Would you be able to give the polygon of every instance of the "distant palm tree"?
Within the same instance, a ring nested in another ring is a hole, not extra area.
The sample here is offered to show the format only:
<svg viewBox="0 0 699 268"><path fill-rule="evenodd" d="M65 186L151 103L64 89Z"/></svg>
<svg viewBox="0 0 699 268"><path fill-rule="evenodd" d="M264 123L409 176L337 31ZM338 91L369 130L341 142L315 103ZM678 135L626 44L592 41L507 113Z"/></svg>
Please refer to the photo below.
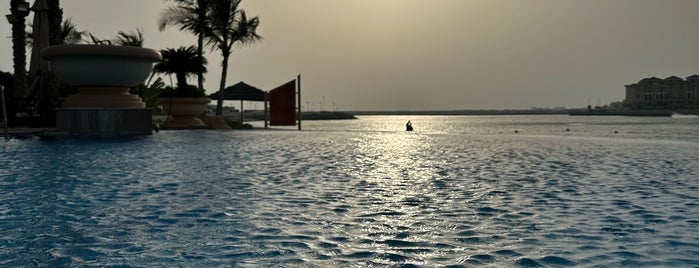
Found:
<svg viewBox="0 0 699 268"><path fill-rule="evenodd" d="M207 61L204 57L199 57L194 46L188 46L190 47L169 48L160 51L162 55L163 60L155 65L153 69L155 73L171 74L175 74L177 81L177 89L184 89L187 85L187 77L194 74L203 73L207 73Z"/></svg>
<svg viewBox="0 0 699 268"><path fill-rule="evenodd" d="M239 8L240 0L219 0L214 2L208 15L209 20L205 32L205 38L207 43L215 47L220 51L223 58L222 63L222 72L217 102L216 115L222 115L223 97L223 91L225 87L229 58L233 50L233 46L236 44L244 45L254 43L263 38L255 32L259 24L259 18L256 16L252 18L248 19L245 11Z"/></svg>
<svg viewBox="0 0 699 268"><path fill-rule="evenodd" d="M169 6L162 12L158 21L159 30L162 31L169 26L177 26L179 30L189 32L198 36L197 53L201 59L203 57L204 41L204 29L207 23L207 13L211 4L214 0L164 0L167 1L173 1L177 4ZM197 73L198 83L199 88L203 89L204 78L202 73Z"/></svg>

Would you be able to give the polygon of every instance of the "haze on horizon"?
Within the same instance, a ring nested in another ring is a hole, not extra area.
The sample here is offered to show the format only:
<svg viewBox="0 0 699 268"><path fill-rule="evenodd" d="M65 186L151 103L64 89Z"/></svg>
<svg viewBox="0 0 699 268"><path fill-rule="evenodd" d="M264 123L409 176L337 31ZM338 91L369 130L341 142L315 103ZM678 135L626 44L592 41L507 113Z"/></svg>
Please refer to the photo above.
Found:
<svg viewBox="0 0 699 268"><path fill-rule="evenodd" d="M302 106L311 103L316 111L323 105L326 110L436 110L473 109L528 109L532 107L580 107L624 100L624 86L650 76L662 78L675 75L683 78L699 72L699 0L620 0L616 1L598 0L439 0L431 1L409 0L302 0L286 1L264 0L243 0L242 7L251 15L258 15L261 22L257 32L265 38L258 44L236 48L230 60L227 86L242 81L267 91L302 74ZM63 0L64 18L71 18L80 30L86 30L99 37L113 37L119 30L132 31L139 27L144 33L146 47L160 49L197 44L195 37L172 28L158 32L156 21L167 3L159 0ZM0 56L0 70L12 72L11 31L9 23L3 19L0 23ZM217 91L220 78L220 54L211 50L206 55L210 64L205 85L208 93ZM3 1L4 14L9 13L9 1Z"/></svg>

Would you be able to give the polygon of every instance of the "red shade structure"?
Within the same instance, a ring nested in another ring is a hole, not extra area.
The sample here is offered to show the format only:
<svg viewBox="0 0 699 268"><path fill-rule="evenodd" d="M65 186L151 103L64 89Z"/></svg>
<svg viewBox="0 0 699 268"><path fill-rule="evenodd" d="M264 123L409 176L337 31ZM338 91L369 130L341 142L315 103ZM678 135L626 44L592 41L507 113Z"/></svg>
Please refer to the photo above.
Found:
<svg viewBox="0 0 699 268"><path fill-rule="evenodd" d="M234 85L224 89L224 100L241 100L241 123L243 120L242 100L253 101L265 101L265 128L267 128L267 118L271 126L293 126L297 125L299 130L301 130L300 105L300 75L295 79L290 81L267 92L261 90L247 84L242 81ZM212 98L217 98L218 92L208 95Z"/></svg>
<svg viewBox="0 0 699 268"><path fill-rule="evenodd" d="M292 126L296 125L296 80L292 80L274 89L269 92L270 110L270 125L275 126Z"/></svg>

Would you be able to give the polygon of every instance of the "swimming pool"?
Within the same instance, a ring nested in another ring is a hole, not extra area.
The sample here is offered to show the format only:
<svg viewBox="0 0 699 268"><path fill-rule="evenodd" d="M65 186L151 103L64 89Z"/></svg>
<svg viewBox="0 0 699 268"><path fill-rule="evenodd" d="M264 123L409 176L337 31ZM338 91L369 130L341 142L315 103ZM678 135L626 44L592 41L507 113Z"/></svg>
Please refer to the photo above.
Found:
<svg viewBox="0 0 699 268"><path fill-rule="evenodd" d="M699 144L696 119L574 118L552 116L496 117L430 117L370 116L351 121L304 122L306 130L200 131L164 131L140 138L100 140L12 140L0 143L0 265L4 267L288 267L443 266L641 266L690 267L699 265ZM412 134L402 131L406 120L411 120L416 129Z"/></svg>

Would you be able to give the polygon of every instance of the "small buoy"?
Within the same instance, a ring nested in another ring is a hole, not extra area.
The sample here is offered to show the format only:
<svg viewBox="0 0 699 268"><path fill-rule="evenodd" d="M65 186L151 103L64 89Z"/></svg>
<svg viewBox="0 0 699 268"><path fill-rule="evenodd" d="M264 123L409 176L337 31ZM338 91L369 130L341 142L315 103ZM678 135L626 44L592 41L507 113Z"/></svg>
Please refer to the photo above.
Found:
<svg viewBox="0 0 699 268"><path fill-rule="evenodd" d="M619 132L615 130L614 133L617 134Z"/></svg>
<svg viewBox="0 0 699 268"><path fill-rule="evenodd" d="M566 128L565 131L568 132L571 130L568 128Z"/></svg>
<svg viewBox="0 0 699 268"><path fill-rule="evenodd" d="M514 133L519 133L519 131L517 130L515 130Z"/></svg>

